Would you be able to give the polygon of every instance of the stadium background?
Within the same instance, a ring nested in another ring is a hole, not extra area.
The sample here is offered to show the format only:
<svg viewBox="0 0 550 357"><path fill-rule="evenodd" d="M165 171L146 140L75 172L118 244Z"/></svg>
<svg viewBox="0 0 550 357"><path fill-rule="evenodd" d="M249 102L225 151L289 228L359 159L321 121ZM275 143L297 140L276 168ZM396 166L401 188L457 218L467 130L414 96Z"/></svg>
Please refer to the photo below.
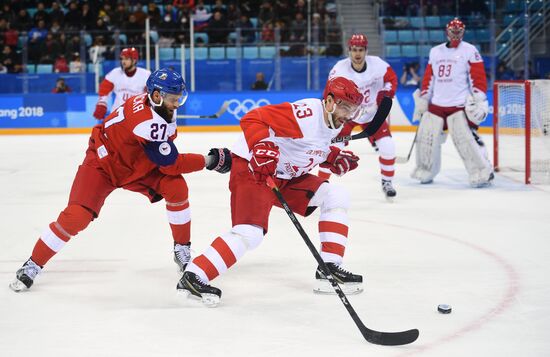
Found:
<svg viewBox="0 0 550 357"><path fill-rule="evenodd" d="M132 46L140 50L140 66L149 68L168 67L184 72L191 93L188 101L179 114L213 114L225 101L229 101L228 110L218 119L179 119L182 130L235 130L240 117L256 106L308 97L319 97L330 69L341 58L347 56L346 41L352 32L365 32L369 39L369 54L383 57L401 78L408 68L417 66L421 78L430 47L445 41L444 25L456 16L466 23L465 40L475 45L483 56L490 87L495 80L550 78L549 35L550 4L546 1L395 0L378 1L366 0L276 0L210 1L177 0L144 2L122 1L3 1L0 16L0 39L3 49L0 60L0 133L86 132L96 123L92 115L97 99L96 88L103 75L118 65L118 55L122 48ZM417 86L406 73L398 90L390 118L393 130L415 130L411 122L413 103L411 94ZM258 72L264 73L267 90L250 90ZM51 93L58 78L63 78L71 90L66 93ZM522 103L509 103L508 113L522 112ZM492 115L482 125L482 132L491 131ZM491 90L488 95L492 105Z"/></svg>

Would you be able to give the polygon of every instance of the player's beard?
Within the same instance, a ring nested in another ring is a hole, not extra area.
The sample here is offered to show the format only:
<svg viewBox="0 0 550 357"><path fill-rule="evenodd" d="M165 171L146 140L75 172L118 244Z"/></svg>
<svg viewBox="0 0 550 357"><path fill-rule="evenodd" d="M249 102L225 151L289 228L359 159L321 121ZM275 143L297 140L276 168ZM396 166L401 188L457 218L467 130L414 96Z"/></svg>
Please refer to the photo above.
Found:
<svg viewBox="0 0 550 357"><path fill-rule="evenodd" d="M173 110L169 110L168 108L163 105L159 106L154 107L155 112L163 118L168 122L172 122L173 112Z"/></svg>

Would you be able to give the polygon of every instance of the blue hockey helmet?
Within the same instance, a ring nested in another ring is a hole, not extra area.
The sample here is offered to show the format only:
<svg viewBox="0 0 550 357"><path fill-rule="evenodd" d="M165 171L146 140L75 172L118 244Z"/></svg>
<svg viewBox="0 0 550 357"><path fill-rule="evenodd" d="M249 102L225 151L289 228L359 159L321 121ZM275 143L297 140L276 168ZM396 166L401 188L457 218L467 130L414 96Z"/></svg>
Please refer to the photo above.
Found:
<svg viewBox="0 0 550 357"><path fill-rule="evenodd" d="M164 100L171 100L169 99L177 100L180 106L184 104L188 96L185 82L181 75L177 72L168 68L163 68L153 72L148 78L146 83L147 91L150 97L154 91L158 91L163 99ZM162 105L162 101L161 103L157 105ZM151 103L154 105L151 99Z"/></svg>

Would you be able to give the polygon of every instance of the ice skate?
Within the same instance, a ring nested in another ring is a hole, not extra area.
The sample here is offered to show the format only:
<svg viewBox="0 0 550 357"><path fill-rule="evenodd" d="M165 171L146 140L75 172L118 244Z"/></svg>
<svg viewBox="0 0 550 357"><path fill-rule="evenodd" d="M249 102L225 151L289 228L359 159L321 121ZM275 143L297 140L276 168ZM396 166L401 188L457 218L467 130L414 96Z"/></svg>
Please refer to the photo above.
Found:
<svg viewBox="0 0 550 357"><path fill-rule="evenodd" d="M340 265L333 263L326 263L326 264L335 280L340 286L342 290L345 294L360 294L363 290L362 283L364 278L360 275L357 275L345 270ZM331 284L322 272L319 266L315 274L316 284L314 291L315 293L326 294L336 294Z"/></svg>
<svg viewBox="0 0 550 357"><path fill-rule="evenodd" d="M396 191L393 186L392 183L392 181L388 180L382 179L382 190L385 196L388 201L393 201L393 200L396 196Z"/></svg>
<svg viewBox="0 0 550 357"><path fill-rule="evenodd" d="M214 287L204 282L194 273L187 271L186 270L177 285L177 292L184 295L189 298L197 299L202 301L202 303L208 307L215 307L219 304L222 293L220 289Z"/></svg>
<svg viewBox="0 0 550 357"><path fill-rule="evenodd" d="M16 273L16 278L9 286L13 291L18 292L30 289L33 284L36 277L41 271L43 267L38 266L30 257Z"/></svg>
<svg viewBox="0 0 550 357"><path fill-rule="evenodd" d="M181 274L182 273L186 270L185 269L191 258L190 246L191 244L190 242L186 244L182 244L174 243L174 261L178 266L178 270Z"/></svg>

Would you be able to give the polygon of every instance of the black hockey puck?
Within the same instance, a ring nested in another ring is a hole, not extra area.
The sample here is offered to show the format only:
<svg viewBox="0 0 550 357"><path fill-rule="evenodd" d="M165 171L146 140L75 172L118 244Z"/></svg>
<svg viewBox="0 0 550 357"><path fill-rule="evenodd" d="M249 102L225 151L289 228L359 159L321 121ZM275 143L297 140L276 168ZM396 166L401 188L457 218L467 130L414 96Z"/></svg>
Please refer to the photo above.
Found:
<svg viewBox="0 0 550 357"><path fill-rule="evenodd" d="M437 308L438 312L442 313L443 314L447 314L451 313L452 309L450 305L444 304L439 304Z"/></svg>

